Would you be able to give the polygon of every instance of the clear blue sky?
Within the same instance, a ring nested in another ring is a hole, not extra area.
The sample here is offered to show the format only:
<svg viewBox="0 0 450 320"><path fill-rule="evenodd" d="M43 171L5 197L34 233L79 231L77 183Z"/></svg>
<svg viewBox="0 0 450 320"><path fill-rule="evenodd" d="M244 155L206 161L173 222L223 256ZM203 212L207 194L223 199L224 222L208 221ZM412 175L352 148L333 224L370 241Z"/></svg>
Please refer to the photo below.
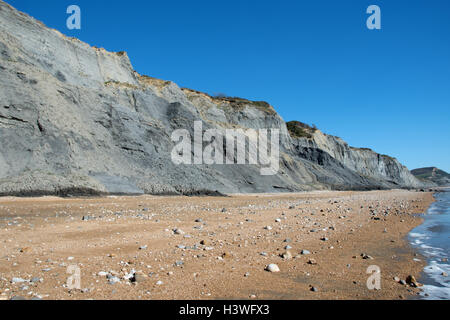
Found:
<svg viewBox="0 0 450 320"><path fill-rule="evenodd" d="M181 86L211 93L220 93L270 102L286 121L297 120L316 125L324 132L342 137L353 146L371 148L378 152L396 157L410 169L426 166L437 166L450 173L450 0L369 0L314 0L302 1L226 0L157 1L149 0L108 1L104 0L6 0L10 4L68 35L77 37L90 44L114 51L127 51L134 67L139 73L174 81ZM71 4L80 5L82 12L82 30L72 32L66 28L66 7ZM382 12L382 31L371 31L366 28L366 8L372 4L380 5Z"/></svg>

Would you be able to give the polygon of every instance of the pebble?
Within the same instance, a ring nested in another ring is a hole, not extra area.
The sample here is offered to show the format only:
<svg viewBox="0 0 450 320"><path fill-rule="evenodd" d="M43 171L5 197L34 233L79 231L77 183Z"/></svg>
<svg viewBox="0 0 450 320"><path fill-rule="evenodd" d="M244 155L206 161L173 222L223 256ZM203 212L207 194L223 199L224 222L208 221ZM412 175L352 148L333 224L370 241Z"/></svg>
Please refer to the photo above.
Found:
<svg viewBox="0 0 450 320"><path fill-rule="evenodd" d="M175 264L176 267L180 267L184 265L184 262L182 261L176 261Z"/></svg>
<svg viewBox="0 0 450 320"><path fill-rule="evenodd" d="M222 258L225 259L226 258L230 258L231 256L231 254L227 252L226 252L222 254Z"/></svg>
<svg viewBox="0 0 450 320"><path fill-rule="evenodd" d="M111 276L108 281L109 281L109 284L113 285L117 283L120 283L120 279L119 278L115 276Z"/></svg>
<svg viewBox="0 0 450 320"><path fill-rule="evenodd" d="M182 230L177 228L175 229L173 229L173 233L177 235L183 235L186 233Z"/></svg>
<svg viewBox="0 0 450 320"><path fill-rule="evenodd" d="M372 259L374 258L372 257L371 256L364 253L361 254L362 259L368 260L367 259L373 260Z"/></svg>
<svg viewBox="0 0 450 320"><path fill-rule="evenodd" d="M288 260L292 259L292 255L291 252L287 251L281 255L282 258L286 260Z"/></svg>
<svg viewBox="0 0 450 320"><path fill-rule="evenodd" d="M313 265L317 265L317 263L315 259L309 259L308 264Z"/></svg>
<svg viewBox="0 0 450 320"><path fill-rule="evenodd" d="M123 278L125 280L129 280L133 282L134 276L135 276L135 272L133 269L130 273L126 274Z"/></svg>
<svg viewBox="0 0 450 320"><path fill-rule="evenodd" d="M265 270L269 272L276 273L276 272L280 272L280 271L279 267L275 264L269 264L266 268Z"/></svg>
<svg viewBox="0 0 450 320"><path fill-rule="evenodd" d="M147 277L146 276L146 275L139 273L137 273L133 276L135 277L131 279L132 281L133 282L140 283L145 281Z"/></svg>
<svg viewBox="0 0 450 320"><path fill-rule="evenodd" d="M307 250L302 250L301 253L303 255L307 255L311 254L311 252Z"/></svg>
<svg viewBox="0 0 450 320"><path fill-rule="evenodd" d="M11 281L13 283L23 283L28 281L26 280L21 278L15 277L13 277Z"/></svg>
<svg viewBox="0 0 450 320"><path fill-rule="evenodd" d="M406 279L406 283L413 287L419 287L420 285L417 281L415 277L411 275L409 275Z"/></svg>

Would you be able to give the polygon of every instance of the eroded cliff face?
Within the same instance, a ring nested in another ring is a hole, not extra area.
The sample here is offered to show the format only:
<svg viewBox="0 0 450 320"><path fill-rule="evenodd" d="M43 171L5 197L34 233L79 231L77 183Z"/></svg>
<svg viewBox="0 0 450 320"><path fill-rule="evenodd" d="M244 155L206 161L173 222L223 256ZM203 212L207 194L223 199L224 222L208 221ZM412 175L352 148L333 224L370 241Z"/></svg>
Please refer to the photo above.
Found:
<svg viewBox="0 0 450 320"><path fill-rule="evenodd" d="M287 129L286 124L269 104L241 99L217 98L189 89L182 89L172 82L139 75L133 68L126 53L113 53L90 46L76 39L69 38L0 1L0 195L81 194L119 193L132 194L181 194L255 192L272 192L320 189L363 189L405 187L417 187L421 184L397 160L366 150L350 148L343 140L316 131L311 138L293 138ZM225 128L280 129L280 171L274 176L261 176L259 165L176 165L170 160L174 144L170 135L177 129L186 129L193 134L194 121L201 121L204 129Z"/></svg>
<svg viewBox="0 0 450 320"><path fill-rule="evenodd" d="M394 187L392 185L417 187L421 185L414 176L412 176L408 169L397 160L387 155L381 155L369 149L354 148L349 146L345 141L338 137L324 134L317 130L313 135L312 139L301 139L300 144L304 146L320 149L326 152L349 169L360 174L360 175L385 182L387 187ZM379 184L384 186L384 183Z"/></svg>

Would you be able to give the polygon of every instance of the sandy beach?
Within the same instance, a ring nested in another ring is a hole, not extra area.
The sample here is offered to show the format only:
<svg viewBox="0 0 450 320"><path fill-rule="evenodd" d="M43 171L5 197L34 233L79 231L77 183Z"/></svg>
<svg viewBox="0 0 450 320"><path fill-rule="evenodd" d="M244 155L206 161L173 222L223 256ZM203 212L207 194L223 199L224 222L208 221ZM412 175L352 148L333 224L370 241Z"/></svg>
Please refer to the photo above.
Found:
<svg viewBox="0 0 450 320"><path fill-rule="evenodd" d="M306 299L410 299L417 295L419 289L398 283L413 274L418 279L425 264L422 257L415 253L405 238L409 231L420 224L422 219L415 214L424 213L433 200L433 193L394 190L362 192L315 192L288 194L235 195L228 197L161 197L147 196L62 199L54 197L32 198L0 198L0 299L7 300L16 297L43 299ZM366 271L373 264L381 269L381 290L368 290L366 283L370 275ZM79 267L81 284L79 289L67 287L68 266ZM265 270L269 264L276 264L281 272L270 272Z"/></svg>

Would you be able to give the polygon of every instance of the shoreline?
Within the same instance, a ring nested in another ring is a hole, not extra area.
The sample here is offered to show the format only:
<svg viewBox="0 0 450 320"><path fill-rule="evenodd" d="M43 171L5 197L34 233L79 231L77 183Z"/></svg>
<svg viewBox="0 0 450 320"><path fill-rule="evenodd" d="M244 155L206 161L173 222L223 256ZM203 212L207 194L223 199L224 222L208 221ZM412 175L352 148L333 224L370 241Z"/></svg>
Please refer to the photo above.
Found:
<svg viewBox="0 0 450 320"><path fill-rule="evenodd" d="M408 239L411 244L424 258L426 262L426 266L422 271L418 279L423 285L420 299L427 300L448 300L450 296L450 292L448 288L447 274L449 270L447 261L449 257L448 235L449 219L449 207L450 201L448 189L443 189L446 191L434 193L435 202L428 209L429 214L424 217L424 222L408 234Z"/></svg>
<svg viewBox="0 0 450 320"><path fill-rule="evenodd" d="M34 297L45 299L267 299L399 299L414 298L420 290L394 282L394 276L404 280L409 274L419 278L427 260L417 254L407 240L407 234L424 220L416 214L425 213L434 200L433 193L399 190L384 191L327 191L284 194L233 195L229 197L155 197L151 196L123 197L117 196L91 199L31 198L0 198L0 244L2 251L0 258L0 299L9 299L15 296ZM78 264L82 274L82 291L65 288L67 265ZM381 268L381 290L373 291L367 289L367 268L372 264ZM97 274L112 271L121 282L111 285L106 278ZM25 279L38 278L43 282L10 283L13 277ZM264 272L265 266L276 263L281 271L277 273ZM131 282L122 278L134 270L140 281ZM173 234L176 228L183 229L183 234ZM363 259L360 254L365 254L374 259ZM302 255L301 250L308 250L310 254ZM286 259L279 257L289 251Z"/></svg>

